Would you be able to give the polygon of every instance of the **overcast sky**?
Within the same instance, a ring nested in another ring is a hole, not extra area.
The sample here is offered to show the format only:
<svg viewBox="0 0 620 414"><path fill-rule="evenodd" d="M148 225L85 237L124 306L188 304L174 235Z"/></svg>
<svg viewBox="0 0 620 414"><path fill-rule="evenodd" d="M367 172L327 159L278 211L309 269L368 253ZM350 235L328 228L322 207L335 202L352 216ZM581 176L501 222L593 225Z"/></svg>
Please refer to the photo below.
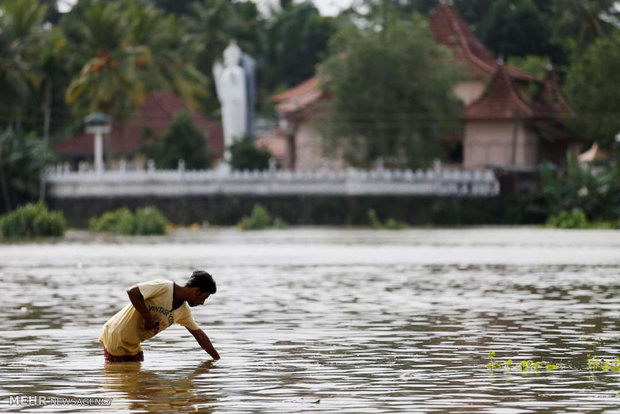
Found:
<svg viewBox="0 0 620 414"><path fill-rule="evenodd" d="M321 14L332 16L336 15L341 10L348 7L352 2L354 0L313 0L313 2L319 10ZM73 5L78 1L76 0L57 0L58 7L61 12L66 12L70 10ZM252 0L259 4L260 11L267 11L270 4L278 4L279 0Z"/></svg>

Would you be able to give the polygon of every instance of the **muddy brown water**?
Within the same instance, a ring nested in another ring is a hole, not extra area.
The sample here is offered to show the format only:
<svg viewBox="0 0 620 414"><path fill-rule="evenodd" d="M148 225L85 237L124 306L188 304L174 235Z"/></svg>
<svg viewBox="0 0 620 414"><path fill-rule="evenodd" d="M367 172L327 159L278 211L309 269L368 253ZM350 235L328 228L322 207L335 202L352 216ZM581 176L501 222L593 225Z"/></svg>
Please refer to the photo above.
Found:
<svg viewBox="0 0 620 414"><path fill-rule="evenodd" d="M182 231L161 238L69 238L55 243L0 245L1 302L5 311L0 323L0 410L22 412L289 412L293 411L518 413L539 412L620 412L620 372L588 370L588 355L604 358L620 357L620 231L563 231L529 228L379 231L310 228L263 232L239 232L234 230ZM195 319L211 338L223 358L213 364L183 327L174 326L144 344L144 363L105 364L97 338L103 323L129 301L124 291L132 284L161 276L182 283L193 269L210 270L218 284L218 293L193 310ZM492 350L500 360L542 360L561 364L560 369L538 373L487 369L487 355ZM15 403L15 396L110 398L110 406L67 406Z"/></svg>

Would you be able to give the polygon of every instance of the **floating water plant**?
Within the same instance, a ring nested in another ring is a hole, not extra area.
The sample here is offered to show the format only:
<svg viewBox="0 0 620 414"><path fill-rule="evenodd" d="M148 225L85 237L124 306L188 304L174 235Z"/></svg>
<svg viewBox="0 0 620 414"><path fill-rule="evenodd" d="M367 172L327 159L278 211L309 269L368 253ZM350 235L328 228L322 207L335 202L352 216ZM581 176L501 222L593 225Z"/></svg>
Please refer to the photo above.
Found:
<svg viewBox="0 0 620 414"><path fill-rule="evenodd" d="M495 359L496 354L495 351L491 351L488 355L489 362L487 364L487 368L490 370L499 369L503 368L505 371L509 371L514 368L522 372L538 372L543 369L548 371L555 370L563 366L560 364L551 363L544 361L523 360L519 362L514 362L510 359L500 362Z"/></svg>
<svg viewBox="0 0 620 414"><path fill-rule="evenodd" d="M608 359L594 358L590 357L588 360L588 368L592 371L597 371L599 370L607 372L607 371L620 372L620 357L613 359Z"/></svg>

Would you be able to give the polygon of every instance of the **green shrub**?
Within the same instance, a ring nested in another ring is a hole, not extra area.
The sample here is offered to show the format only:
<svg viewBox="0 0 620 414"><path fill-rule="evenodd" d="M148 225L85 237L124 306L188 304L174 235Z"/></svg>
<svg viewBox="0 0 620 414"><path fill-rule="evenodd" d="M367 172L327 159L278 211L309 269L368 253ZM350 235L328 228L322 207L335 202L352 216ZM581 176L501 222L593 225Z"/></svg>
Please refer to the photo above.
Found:
<svg viewBox="0 0 620 414"><path fill-rule="evenodd" d="M63 213L59 211L50 212L47 207L43 202L38 202L25 205L14 211L6 214L0 218L0 233L3 238L20 238L43 237L59 237L63 236L67 225Z"/></svg>
<svg viewBox="0 0 620 414"><path fill-rule="evenodd" d="M146 155L154 160L156 167L160 169L176 169L178 166L178 160L183 159L185 163L185 168L189 170L210 168L212 161L212 156L205 144L205 138L203 133L194 123L191 113L187 112L183 112L176 115L165 132L159 136L152 129L146 129L143 133L142 140L144 144L143 149Z"/></svg>
<svg viewBox="0 0 620 414"><path fill-rule="evenodd" d="M614 229L620 227L620 220L614 222L612 221L606 221L600 220L589 222L583 210L574 207L572 210L566 211L562 211L555 215L550 216L546 223L547 227L566 229Z"/></svg>
<svg viewBox="0 0 620 414"><path fill-rule="evenodd" d="M273 228L278 229L284 229L287 227L287 223L282 219L280 217L276 217L273 221Z"/></svg>
<svg viewBox="0 0 620 414"><path fill-rule="evenodd" d="M406 223L400 222L392 218L389 218L385 223L385 228L389 230L401 230L407 228L408 226Z"/></svg>
<svg viewBox="0 0 620 414"><path fill-rule="evenodd" d="M373 209L369 209L368 212L367 212L370 224L373 229L382 229L383 227L382 223L380 221L377 216L376 211Z"/></svg>
<svg viewBox="0 0 620 414"><path fill-rule="evenodd" d="M562 211L555 215L550 216L546 224L549 227L567 229L576 229L585 228L589 227L587 218L585 214L580 208L574 208L569 211Z"/></svg>
<svg viewBox="0 0 620 414"><path fill-rule="evenodd" d="M270 152L262 148L256 148L254 145L253 139L250 135L246 135L240 140L239 140L230 146L230 150L231 158L230 163L233 169L238 170L266 170L269 166L269 160L271 156Z"/></svg>
<svg viewBox="0 0 620 414"><path fill-rule="evenodd" d="M128 208L124 207L113 211L105 212L101 217L93 217L89 222L89 230L92 232L102 232L129 235L134 234L135 228L135 218L132 212Z"/></svg>
<svg viewBox="0 0 620 414"><path fill-rule="evenodd" d="M126 235L158 235L167 233L167 219L159 210L154 207L147 207L137 210L135 216L128 208L124 207L114 211L106 212L101 217L93 217L89 222L89 230L92 232L102 232Z"/></svg>
<svg viewBox="0 0 620 414"><path fill-rule="evenodd" d="M409 226L406 223L400 222L394 219L395 218L390 218L386 220L385 224L381 223L374 209L369 209L367 213L370 225L373 229L378 230L382 229L393 230L400 230L405 229Z"/></svg>
<svg viewBox="0 0 620 414"><path fill-rule="evenodd" d="M260 230L272 228L281 229L285 228L288 225L279 217L272 219L267 210L261 204L255 204L250 216L244 216L237 226L242 230Z"/></svg>
<svg viewBox="0 0 620 414"><path fill-rule="evenodd" d="M135 234L142 235L159 235L166 234L168 225L167 220L163 214L155 207L145 207L137 210L135 217Z"/></svg>
<svg viewBox="0 0 620 414"><path fill-rule="evenodd" d="M563 212L569 212L575 208L580 209L589 220L598 220L616 222L620 217L620 164L616 161L610 161L595 167L580 164L574 155L567 153L565 167L559 169L546 162L541 166L542 186L540 195L542 203L542 209L546 212L548 217L558 216Z"/></svg>

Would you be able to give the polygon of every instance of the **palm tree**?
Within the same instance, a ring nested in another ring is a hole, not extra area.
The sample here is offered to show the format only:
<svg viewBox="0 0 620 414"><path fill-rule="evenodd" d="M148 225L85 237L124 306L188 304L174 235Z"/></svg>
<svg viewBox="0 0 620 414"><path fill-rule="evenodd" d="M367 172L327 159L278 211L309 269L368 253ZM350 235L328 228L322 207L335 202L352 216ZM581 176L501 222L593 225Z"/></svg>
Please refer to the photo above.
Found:
<svg viewBox="0 0 620 414"><path fill-rule="evenodd" d="M39 4L37 0L4 0L0 8L0 91L3 97L3 114L9 114L2 120L9 124L14 122L18 132L20 128L20 113L31 94L33 85L36 83L37 77L31 63L37 56L40 43L44 36L43 20L47 11L47 7Z"/></svg>
<svg viewBox="0 0 620 414"><path fill-rule="evenodd" d="M117 119L124 119L133 114L149 90L162 88L171 90L179 94L190 104L195 104L198 98L206 93L206 77L191 63L202 47L196 40L185 32L174 16L166 16L143 0L134 0L124 3L111 3L100 1L88 1L82 6L77 8L65 24L69 37L75 39L74 47L85 62L67 90L66 99L72 105L77 115L98 111L106 112Z"/></svg>
<svg viewBox="0 0 620 414"><path fill-rule="evenodd" d="M92 112L101 111L121 119L128 117L134 112L137 105L144 100L145 88L138 70L140 62L150 62L150 53L144 46L134 45L129 42L128 19L126 14L120 11L117 3L93 2L91 4L77 8L66 25L68 35L76 40L73 46L75 53L86 61L79 73L71 82L66 93L66 101L73 106L74 113L79 116Z"/></svg>
<svg viewBox="0 0 620 414"><path fill-rule="evenodd" d="M143 71L144 79L147 89L156 89L161 88L170 90L183 98L190 106L197 107L200 98L204 98L207 94L207 77L193 64L204 48L204 44L199 41L198 37L187 32L175 15L165 16L161 10L150 7L145 7L142 0L131 0L128 9L130 38L132 43L138 45L143 45L149 49L151 62L137 61Z"/></svg>
<svg viewBox="0 0 620 414"><path fill-rule="evenodd" d="M618 23L618 19L619 13L615 6L616 0L556 0L555 5L556 22L555 29L555 35L560 38L564 37L572 40L575 44L571 46L578 52L582 51L597 38L606 34Z"/></svg>

